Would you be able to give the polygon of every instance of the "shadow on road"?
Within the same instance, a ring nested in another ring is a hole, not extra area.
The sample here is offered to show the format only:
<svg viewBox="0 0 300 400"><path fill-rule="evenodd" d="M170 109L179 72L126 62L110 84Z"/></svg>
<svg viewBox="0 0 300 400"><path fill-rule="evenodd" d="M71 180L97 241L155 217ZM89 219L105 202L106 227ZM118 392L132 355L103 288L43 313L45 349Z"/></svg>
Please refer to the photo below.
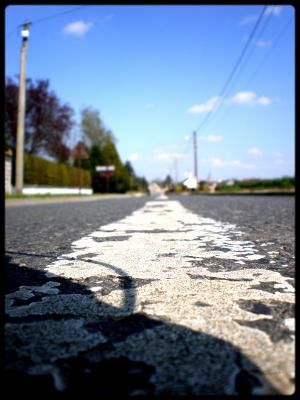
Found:
<svg viewBox="0 0 300 400"><path fill-rule="evenodd" d="M115 397L120 399L137 395L149 397L159 395L246 395L266 385L270 394L276 394L276 390L265 380L259 368L230 343L204 333L200 333L172 323L152 318L143 313L134 312L136 288L147 283L137 281L126 275L120 268L107 264L99 263L115 273L101 281L100 299L91 290L91 277L79 284L59 276L47 277L45 273L12 263L11 257L6 256L5 291L8 295L6 301L7 313L5 319L5 343L4 376L5 388L10 397L22 395L22 398L37 399L99 399L105 397ZM105 298L115 290L123 289L123 299L120 308L114 307L105 302Z"/></svg>

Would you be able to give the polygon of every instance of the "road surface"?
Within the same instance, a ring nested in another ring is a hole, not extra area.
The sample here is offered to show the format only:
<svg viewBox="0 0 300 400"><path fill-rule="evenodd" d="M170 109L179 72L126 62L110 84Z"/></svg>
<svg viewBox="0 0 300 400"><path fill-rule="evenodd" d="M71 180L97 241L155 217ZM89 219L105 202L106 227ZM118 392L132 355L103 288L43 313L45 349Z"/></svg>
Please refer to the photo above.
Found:
<svg viewBox="0 0 300 400"><path fill-rule="evenodd" d="M165 196L155 197L13 207L6 207L5 352L5 378L11 396L18 390L32 398L47 398L51 399L82 398L94 399L109 396L203 395L290 394L294 393L294 299L294 196Z"/></svg>

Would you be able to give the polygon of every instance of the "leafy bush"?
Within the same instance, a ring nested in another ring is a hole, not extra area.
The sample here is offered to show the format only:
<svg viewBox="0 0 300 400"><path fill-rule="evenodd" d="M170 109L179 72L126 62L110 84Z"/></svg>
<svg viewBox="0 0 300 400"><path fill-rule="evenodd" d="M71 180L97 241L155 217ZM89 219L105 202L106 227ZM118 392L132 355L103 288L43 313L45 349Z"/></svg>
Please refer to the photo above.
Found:
<svg viewBox="0 0 300 400"><path fill-rule="evenodd" d="M34 155L25 153L24 160L24 183L31 185L60 186L58 187L78 187L81 180L81 187L91 187L91 176L90 171L64 165L64 164L54 162L46 160Z"/></svg>
<svg viewBox="0 0 300 400"><path fill-rule="evenodd" d="M222 192L230 192L248 190L253 190L276 189L293 189L295 186L295 179L292 177L281 177L283 178L265 179L249 179L240 181L236 181L233 185L218 184L215 191Z"/></svg>

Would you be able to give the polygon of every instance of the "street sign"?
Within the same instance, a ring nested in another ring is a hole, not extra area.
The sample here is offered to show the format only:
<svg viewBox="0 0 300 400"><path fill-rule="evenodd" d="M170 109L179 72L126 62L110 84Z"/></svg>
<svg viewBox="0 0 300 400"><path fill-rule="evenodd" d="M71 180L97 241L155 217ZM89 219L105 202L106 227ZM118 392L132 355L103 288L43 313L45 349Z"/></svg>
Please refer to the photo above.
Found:
<svg viewBox="0 0 300 400"><path fill-rule="evenodd" d="M103 165L101 166L95 166L95 169L97 173L98 171L101 178L106 178L106 191L109 192L109 178L115 175L115 166L113 165Z"/></svg>
<svg viewBox="0 0 300 400"><path fill-rule="evenodd" d="M115 171L115 166L113 165L108 165L104 166L96 166L95 168L97 172L111 171Z"/></svg>
<svg viewBox="0 0 300 400"><path fill-rule="evenodd" d="M100 177L107 177L107 178L112 176L114 175L114 171L100 171Z"/></svg>

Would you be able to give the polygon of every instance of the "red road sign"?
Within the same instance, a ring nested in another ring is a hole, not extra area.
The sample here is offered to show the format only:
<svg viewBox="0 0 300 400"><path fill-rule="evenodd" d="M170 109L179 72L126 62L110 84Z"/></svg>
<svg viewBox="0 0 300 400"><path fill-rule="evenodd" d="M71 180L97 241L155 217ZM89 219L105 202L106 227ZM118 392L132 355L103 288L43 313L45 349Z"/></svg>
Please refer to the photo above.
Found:
<svg viewBox="0 0 300 400"><path fill-rule="evenodd" d="M114 171L102 171L99 173L100 177L110 177L114 175Z"/></svg>

